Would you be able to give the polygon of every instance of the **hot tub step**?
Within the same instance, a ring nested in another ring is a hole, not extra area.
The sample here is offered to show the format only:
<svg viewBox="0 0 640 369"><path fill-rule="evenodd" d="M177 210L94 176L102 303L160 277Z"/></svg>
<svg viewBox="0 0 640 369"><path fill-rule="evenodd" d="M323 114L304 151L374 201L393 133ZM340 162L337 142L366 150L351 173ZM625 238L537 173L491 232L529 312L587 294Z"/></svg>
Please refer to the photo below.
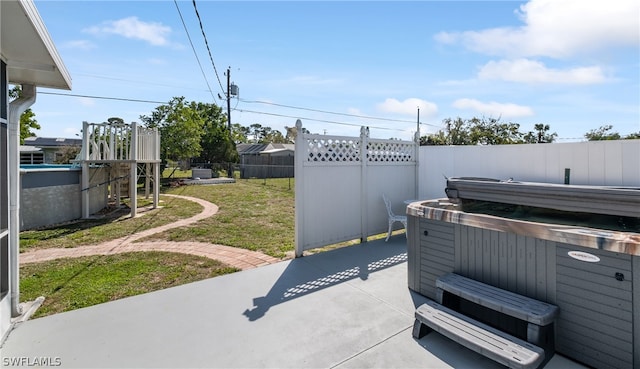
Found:
<svg viewBox="0 0 640 369"><path fill-rule="evenodd" d="M513 368L536 368L544 362L545 354L543 349L513 336L470 318L433 301L428 301L416 309L415 315L416 319L414 324L413 337L419 339L432 329L452 340L503 365Z"/></svg>
<svg viewBox="0 0 640 369"><path fill-rule="evenodd" d="M442 295L444 291L448 292L477 304L510 316L520 319L539 326L545 326L553 323L558 315L558 310L557 306L505 290L453 273L449 273L436 279L437 295L438 302L442 303Z"/></svg>

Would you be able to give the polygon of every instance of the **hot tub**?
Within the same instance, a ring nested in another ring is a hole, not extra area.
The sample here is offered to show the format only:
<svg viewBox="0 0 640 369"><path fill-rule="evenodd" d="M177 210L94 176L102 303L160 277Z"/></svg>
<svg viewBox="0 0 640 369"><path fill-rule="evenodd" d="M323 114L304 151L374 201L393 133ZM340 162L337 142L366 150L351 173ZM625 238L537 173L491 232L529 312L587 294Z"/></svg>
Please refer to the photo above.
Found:
<svg viewBox="0 0 640 369"><path fill-rule="evenodd" d="M447 188L458 188L451 198L414 202L407 207L408 223L408 288L430 298L435 299L435 280L446 273L453 272L513 292L557 305L560 311L555 327L555 351L572 359L597 368L640 368L640 206L630 205L640 203L640 190L620 187L588 189L579 186L520 183L515 187L504 182L473 179L461 179L447 183ZM597 194L596 199L610 199L598 204L587 204L581 193ZM472 193L491 193L490 200L478 200ZM559 200L551 200L562 190L563 208L558 209ZM505 191L507 202L500 202L501 182ZM577 207L599 209L589 213L577 211ZM614 212L606 211L607 206L614 208ZM545 208L534 206L545 203ZM491 189L486 191L489 182Z"/></svg>

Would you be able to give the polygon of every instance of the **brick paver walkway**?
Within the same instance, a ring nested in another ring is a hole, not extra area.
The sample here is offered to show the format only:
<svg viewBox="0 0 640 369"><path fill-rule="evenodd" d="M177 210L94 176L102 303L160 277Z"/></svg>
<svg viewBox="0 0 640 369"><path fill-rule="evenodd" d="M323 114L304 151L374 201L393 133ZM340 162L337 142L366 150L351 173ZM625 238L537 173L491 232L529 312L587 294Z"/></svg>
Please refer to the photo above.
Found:
<svg viewBox="0 0 640 369"><path fill-rule="evenodd" d="M163 240L157 241L133 242L142 238L174 228L185 226L214 215L219 210L216 205L204 200L192 197L166 194L162 196L170 196L184 199L198 203L203 207L203 211L192 217L109 241L96 245L83 246L72 248L51 248L25 252L19 255L21 264L38 262L62 258L68 258L95 255L106 255L118 253L141 251L161 251L182 253L206 257L217 260L234 267L244 270L266 265L280 261L279 259L257 252L244 249L201 242L175 242Z"/></svg>

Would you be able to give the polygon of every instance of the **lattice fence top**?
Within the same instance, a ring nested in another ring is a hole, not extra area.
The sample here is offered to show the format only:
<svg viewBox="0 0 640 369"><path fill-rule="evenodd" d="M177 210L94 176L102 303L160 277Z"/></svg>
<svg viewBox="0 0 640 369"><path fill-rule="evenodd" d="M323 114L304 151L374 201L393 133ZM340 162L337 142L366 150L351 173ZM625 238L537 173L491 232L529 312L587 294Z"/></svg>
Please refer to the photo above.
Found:
<svg viewBox="0 0 640 369"><path fill-rule="evenodd" d="M415 143L413 142L398 141L392 140L370 140L368 143L367 158L369 162L412 162L416 161L415 154Z"/></svg>
<svg viewBox="0 0 640 369"><path fill-rule="evenodd" d="M310 163L340 162L345 164L365 161L369 163L412 163L417 161L417 143L409 141L374 139L370 139L368 129L362 128L360 137L355 137L333 136L313 134L302 134L300 138L303 142L302 147L302 153L295 153L303 155L304 161Z"/></svg>
<svg viewBox="0 0 640 369"><path fill-rule="evenodd" d="M307 150L306 155L307 161L312 162L357 162L361 160L360 156L360 144L359 140L352 138L342 138L330 136L320 136L318 137L310 138L306 141L306 145Z"/></svg>

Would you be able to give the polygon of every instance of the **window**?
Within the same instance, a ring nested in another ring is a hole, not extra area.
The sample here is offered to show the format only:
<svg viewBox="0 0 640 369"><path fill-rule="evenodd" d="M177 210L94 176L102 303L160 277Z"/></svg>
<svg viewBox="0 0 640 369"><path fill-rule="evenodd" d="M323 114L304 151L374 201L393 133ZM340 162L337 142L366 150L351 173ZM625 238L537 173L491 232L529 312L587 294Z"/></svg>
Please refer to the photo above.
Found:
<svg viewBox="0 0 640 369"><path fill-rule="evenodd" d="M20 153L20 164L43 164L44 162L44 156L42 152L28 152L24 153Z"/></svg>

